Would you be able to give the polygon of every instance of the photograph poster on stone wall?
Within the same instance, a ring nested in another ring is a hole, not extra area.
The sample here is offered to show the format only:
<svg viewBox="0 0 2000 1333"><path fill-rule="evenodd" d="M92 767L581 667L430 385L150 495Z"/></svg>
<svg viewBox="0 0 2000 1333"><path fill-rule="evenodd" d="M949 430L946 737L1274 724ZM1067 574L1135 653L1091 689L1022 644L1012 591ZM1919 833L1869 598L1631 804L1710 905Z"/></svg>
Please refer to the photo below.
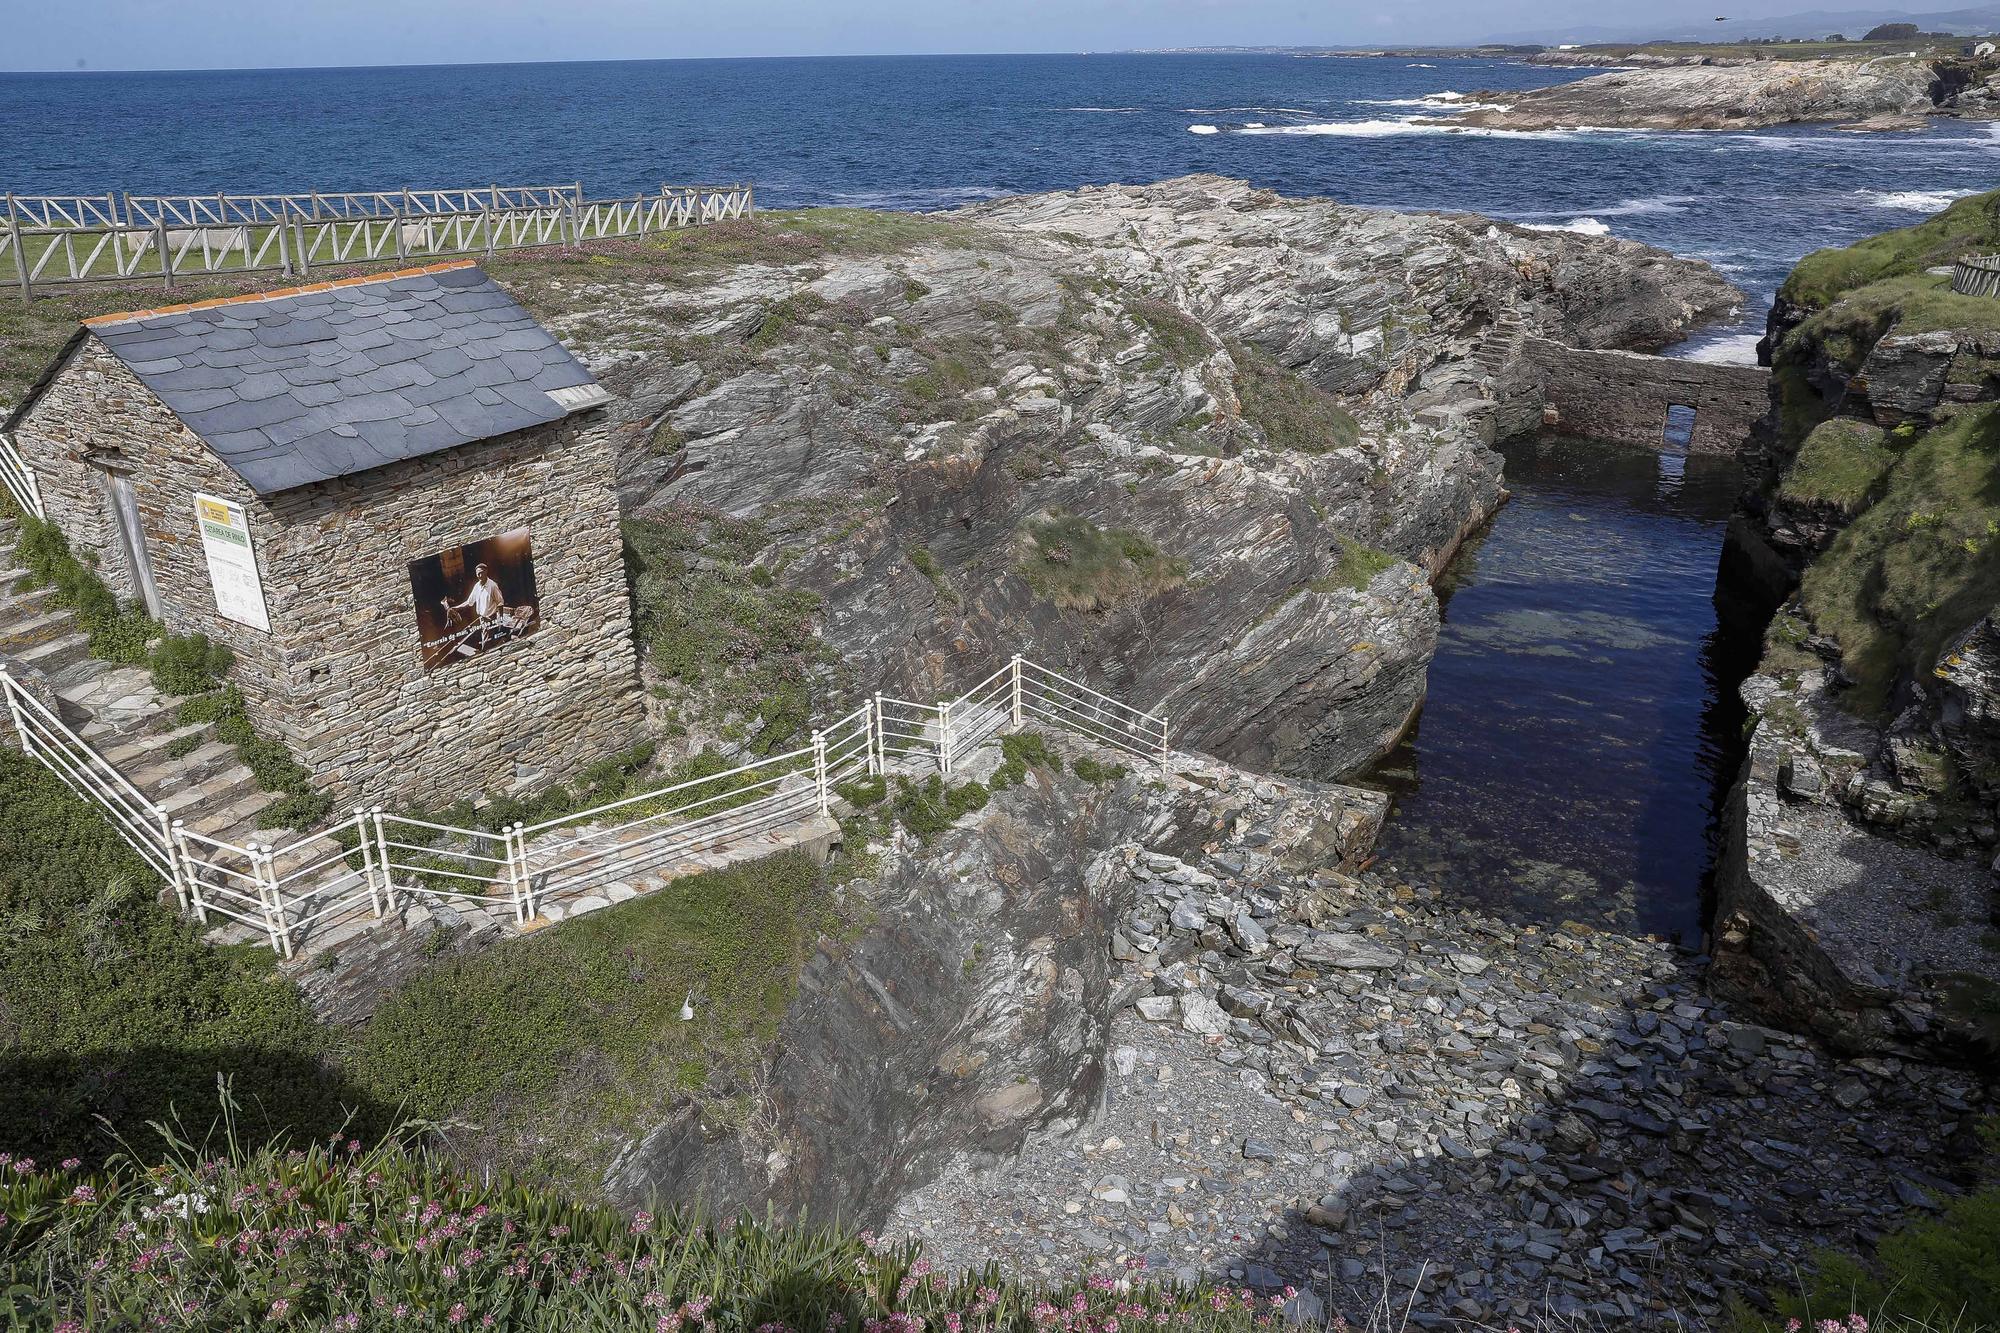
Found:
<svg viewBox="0 0 2000 1333"><path fill-rule="evenodd" d="M529 531L519 529L434 553L409 563L422 659L427 672L479 656L531 635L539 625L539 611Z"/></svg>

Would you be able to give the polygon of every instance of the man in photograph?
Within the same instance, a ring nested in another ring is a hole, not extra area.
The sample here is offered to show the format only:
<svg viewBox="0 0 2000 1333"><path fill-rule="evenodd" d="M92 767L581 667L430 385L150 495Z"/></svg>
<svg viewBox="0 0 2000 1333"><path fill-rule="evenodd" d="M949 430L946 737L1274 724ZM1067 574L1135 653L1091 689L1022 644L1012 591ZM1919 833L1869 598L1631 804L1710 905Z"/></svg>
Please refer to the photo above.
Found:
<svg viewBox="0 0 2000 1333"><path fill-rule="evenodd" d="M476 564L474 581L467 597L454 604L448 598L442 600L448 617L453 611L472 610L478 626L468 641L476 642L475 652L485 652L499 619L506 610L504 595L498 583L492 579L487 563Z"/></svg>

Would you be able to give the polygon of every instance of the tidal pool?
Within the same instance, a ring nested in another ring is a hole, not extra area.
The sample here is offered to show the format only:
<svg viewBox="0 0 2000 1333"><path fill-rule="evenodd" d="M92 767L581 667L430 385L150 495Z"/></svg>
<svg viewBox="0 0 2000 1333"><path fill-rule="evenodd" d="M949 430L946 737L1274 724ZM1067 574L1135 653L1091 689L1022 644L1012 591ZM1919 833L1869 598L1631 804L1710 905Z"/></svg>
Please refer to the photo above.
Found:
<svg viewBox="0 0 2000 1333"><path fill-rule="evenodd" d="M1553 923L1567 919L1700 943L1706 882L1713 860L1716 809L1740 759L1742 713L1735 689L1755 657L1754 636L1724 630L1715 595L1718 555L1742 475L1732 460L1673 456L1596 441L1554 438L1503 446L1511 501L1467 544L1439 584L1445 620L1422 714L1399 748L1362 780L1392 793L1395 808L1379 848L1383 862L1404 876L1507 919Z"/></svg>

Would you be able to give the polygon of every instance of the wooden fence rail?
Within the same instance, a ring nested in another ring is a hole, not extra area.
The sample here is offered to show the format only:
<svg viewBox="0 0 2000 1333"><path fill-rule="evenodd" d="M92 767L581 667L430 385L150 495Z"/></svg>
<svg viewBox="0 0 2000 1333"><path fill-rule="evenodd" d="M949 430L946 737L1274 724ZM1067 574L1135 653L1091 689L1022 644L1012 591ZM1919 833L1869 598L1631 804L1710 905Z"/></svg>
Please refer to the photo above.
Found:
<svg viewBox="0 0 2000 1333"><path fill-rule="evenodd" d="M477 255L647 234L755 215L753 185L671 186L621 199L586 200L580 184L290 194L179 196L6 196L5 230L0 230L0 281L24 299L80 284L157 279L167 291L179 280L263 273L302 278L319 267Z"/></svg>

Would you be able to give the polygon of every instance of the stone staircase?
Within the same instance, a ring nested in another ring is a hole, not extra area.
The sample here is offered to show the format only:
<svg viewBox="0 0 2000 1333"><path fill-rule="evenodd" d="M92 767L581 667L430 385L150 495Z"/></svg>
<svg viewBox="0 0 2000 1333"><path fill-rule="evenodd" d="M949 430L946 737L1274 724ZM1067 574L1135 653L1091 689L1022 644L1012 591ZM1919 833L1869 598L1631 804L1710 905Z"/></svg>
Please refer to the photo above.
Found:
<svg viewBox="0 0 2000 1333"><path fill-rule="evenodd" d="M169 817L197 832L240 844L256 841L281 845L296 836L286 829L259 829L256 816L277 797L259 788L250 770L237 760L234 747L213 737L213 723L181 725L176 717L180 700L157 691L146 668L106 662L90 656L88 638L71 611L55 604L52 589L23 587L26 577L13 556L19 528L12 518L0 518L0 656L15 674L31 684L39 678L62 720Z"/></svg>

